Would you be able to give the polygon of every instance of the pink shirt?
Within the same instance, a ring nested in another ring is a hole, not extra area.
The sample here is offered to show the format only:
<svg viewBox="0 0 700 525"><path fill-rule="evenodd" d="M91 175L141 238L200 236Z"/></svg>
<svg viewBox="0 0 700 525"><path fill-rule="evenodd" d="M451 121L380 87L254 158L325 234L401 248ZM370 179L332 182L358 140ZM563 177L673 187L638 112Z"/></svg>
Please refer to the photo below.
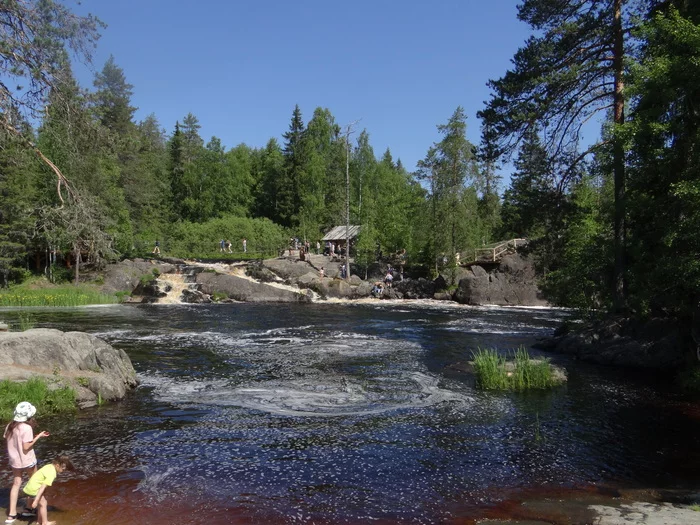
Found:
<svg viewBox="0 0 700 525"><path fill-rule="evenodd" d="M32 428L29 424L23 423L19 423L13 430L8 439L6 439L10 466L16 469L32 467L37 462L34 450L32 448L26 455L23 451L23 443L27 443L33 441L34 437ZM7 427L4 433L7 434Z"/></svg>

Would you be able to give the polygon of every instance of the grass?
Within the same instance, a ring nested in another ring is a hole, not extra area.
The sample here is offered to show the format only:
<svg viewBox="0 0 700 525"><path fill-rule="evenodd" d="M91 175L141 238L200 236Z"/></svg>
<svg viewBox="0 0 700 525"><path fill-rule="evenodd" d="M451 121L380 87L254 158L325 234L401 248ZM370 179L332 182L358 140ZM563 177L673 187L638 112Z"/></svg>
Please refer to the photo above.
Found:
<svg viewBox="0 0 700 525"><path fill-rule="evenodd" d="M700 512L700 505L696 504L692 505L690 507L691 510L696 512Z"/></svg>
<svg viewBox="0 0 700 525"><path fill-rule="evenodd" d="M13 382L6 380L0 382L0 419L8 422L12 420L15 406L22 401L28 401L36 407L39 416L71 411L75 411L75 393L73 389L64 386L56 388L50 387L48 380L33 377L25 382Z"/></svg>
<svg viewBox="0 0 700 525"><path fill-rule="evenodd" d="M96 304L110 304L118 302L117 296L104 294L89 285L74 286L70 284L52 285L46 282L35 280L5 289L0 290L0 307L21 307L38 306L69 307Z"/></svg>
<svg viewBox="0 0 700 525"><path fill-rule="evenodd" d="M547 359L534 361L522 346L513 353L510 361L504 356L499 355L496 350L480 349L473 354L474 367L478 386L486 390L496 390L519 391L534 389L545 389L558 385L559 381L554 374L552 366Z"/></svg>

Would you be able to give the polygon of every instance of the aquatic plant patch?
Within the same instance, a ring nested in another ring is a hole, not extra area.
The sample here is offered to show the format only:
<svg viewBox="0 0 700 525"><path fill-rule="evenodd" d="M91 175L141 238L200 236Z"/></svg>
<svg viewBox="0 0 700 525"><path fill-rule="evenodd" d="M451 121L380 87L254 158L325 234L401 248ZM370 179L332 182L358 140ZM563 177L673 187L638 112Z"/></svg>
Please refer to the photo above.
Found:
<svg viewBox="0 0 700 525"><path fill-rule="evenodd" d="M561 384L564 379L561 375L556 373L548 359L537 360L531 359L526 349L522 347L511 353L510 360L493 349L480 349L472 355L478 387L487 390L499 390L520 391L532 389L545 389Z"/></svg>

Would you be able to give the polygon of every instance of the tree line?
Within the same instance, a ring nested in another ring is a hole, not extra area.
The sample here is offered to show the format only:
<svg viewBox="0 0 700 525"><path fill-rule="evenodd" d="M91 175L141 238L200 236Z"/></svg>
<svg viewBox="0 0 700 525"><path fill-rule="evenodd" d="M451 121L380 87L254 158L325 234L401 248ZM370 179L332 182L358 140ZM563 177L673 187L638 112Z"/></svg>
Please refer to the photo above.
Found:
<svg viewBox="0 0 700 525"><path fill-rule="evenodd" d="M697 309L700 280L700 185L698 156L700 9L691 0L523 0L518 9L519 17L533 28L533 34L515 54L511 69L489 83L492 95L479 113L481 138L476 146L467 139L467 116L460 106L437 128L440 136L411 173L388 151L375 155L368 130L355 130L336 120L329 109L318 107L306 122L298 105L293 109L287 131L258 148L242 144L227 149L218 137L202 138L198 117L189 113L165 130L154 114L137 123L126 73L111 56L87 90L77 84L69 67L75 55L88 59L103 24L93 17L77 17L56 0L6 1L0 9L4 84L0 84L0 269L4 284L19 281L38 267L52 272L56 256L93 262L147 252L156 239L171 255L197 255L216 251L219 238L248 239L249 249L271 255L291 236L316 241L328 228L350 222L363 227L355 248L358 264L372 263L378 246L386 253L406 249L411 261L435 270L436 260L455 265L458 253L501 238L527 237L541 273L545 290L558 304L685 316ZM508 160L515 166L509 186L499 195L499 172ZM590 122L601 122L600 139L584 144L581 137Z"/></svg>

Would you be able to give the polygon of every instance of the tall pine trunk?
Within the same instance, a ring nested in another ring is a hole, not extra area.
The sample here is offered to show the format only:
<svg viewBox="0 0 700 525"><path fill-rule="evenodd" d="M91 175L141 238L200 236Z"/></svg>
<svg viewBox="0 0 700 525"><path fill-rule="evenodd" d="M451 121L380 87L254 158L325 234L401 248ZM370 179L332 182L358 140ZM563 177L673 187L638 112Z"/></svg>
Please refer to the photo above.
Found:
<svg viewBox="0 0 700 525"><path fill-rule="evenodd" d="M620 311L624 309L626 300L626 282L625 275L626 269L625 256L626 234L625 205L625 178L624 145L619 138L615 137L613 147L614 201L614 260L613 301L615 310ZM624 124L624 94L623 71L624 37L622 22L622 6L623 0L614 0L613 44L614 92L614 123L616 128Z"/></svg>

